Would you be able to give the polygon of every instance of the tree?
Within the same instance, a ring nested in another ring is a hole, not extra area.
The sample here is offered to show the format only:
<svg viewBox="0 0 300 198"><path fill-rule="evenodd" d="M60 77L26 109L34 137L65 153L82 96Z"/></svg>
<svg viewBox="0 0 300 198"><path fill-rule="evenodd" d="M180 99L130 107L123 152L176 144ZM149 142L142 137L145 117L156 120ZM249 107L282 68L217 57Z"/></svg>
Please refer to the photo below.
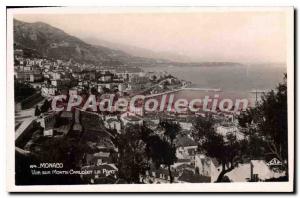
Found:
<svg viewBox="0 0 300 198"><path fill-rule="evenodd" d="M149 169L151 159L157 169L162 165L166 165L169 171L170 181L172 184L173 180L171 169L171 165L175 163L177 159L176 156L176 148L167 140L162 138L157 135L150 129L146 127L142 126L132 125L128 125L121 134L116 135L113 139L114 144L118 149L118 156L116 164L117 164L119 177L125 180L129 183L139 183L139 176L145 174L145 171Z"/></svg>
<svg viewBox="0 0 300 198"><path fill-rule="evenodd" d="M287 170L288 164L287 165L288 153L288 141L287 118L287 76L285 73L283 82L278 85L275 90L270 91L263 96L261 102L258 102L254 108L249 109L240 116L239 121L240 126L244 127L249 133L249 136L259 138L261 142L261 147L266 150L262 155L270 154L278 158L283 164L285 170Z"/></svg>
<svg viewBox="0 0 300 198"><path fill-rule="evenodd" d="M34 115L37 116L38 116L42 113L41 112L39 108L37 104L36 106Z"/></svg>
<svg viewBox="0 0 300 198"><path fill-rule="evenodd" d="M241 162L246 154L245 150L247 147L247 140L238 140L236 136L232 134L229 134L225 136L219 134L215 132L214 125L214 121L210 115L206 117L201 117L197 118L193 124L194 130L193 134L194 138L198 143L198 150L203 153L207 156L216 159L220 165L222 169L216 181L217 182L225 182L226 173L228 173L233 170L237 166L239 162Z"/></svg>
<svg viewBox="0 0 300 198"><path fill-rule="evenodd" d="M140 183L139 179L141 174L144 174L148 167L148 165L145 151L146 145L142 139L141 132L141 128L136 125L131 125L126 127L122 134L117 135L114 141L115 144L118 149L118 155L117 161L118 173L119 177L123 179L129 183Z"/></svg>
<svg viewBox="0 0 300 198"><path fill-rule="evenodd" d="M170 179L170 183L174 182L173 181L173 178L171 169L171 165L175 163L176 161L176 157L175 152L176 154L176 149L173 143L174 140L179 132L180 132L181 128L179 124L175 122L167 121L162 121L159 125L163 127L165 131L164 135L170 140L170 144L169 145L167 141L163 141L160 146L161 146L162 153L164 161L163 165L164 164L167 165L169 173Z"/></svg>
<svg viewBox="0 0 300 198"><path fill-rule="evenodd" d="M234 135L230 134L226 135L225 137L216 133L210 133L205 135L207 136L204 141L200 146L202 151L203 150L204 151L206 155L217 160L220 165L221 165L222 169L218 177L217 178L216 182L223 182L226 174L231 171L236 167L237 167L238 163L242 161L243 157L243 149L246 145L244 141L239 141Z"/></svg>
<svg viewBox="0 0 300 198"><path fill-rule="evenodd" d="M153 135L148 138L147 143L146 152L148 157L151 158L157 168L159 168L162 164L167 166L168 168L169 175L170 179L170 183L173 183L173 178L171 170L171 165L175 163L177 159L176 156L176 148L173 146L167 141L162 139L157 135Z"/></svg>
<svg viewBox="0 0 300 198"><path fill-rule="evenodd" d="M171 145L173 145L173 142L179 132L180 132L181 128L179 124L175 122L167 121L161 121L159 125L163 127L165 131L164 135L170 139Z"/></svg>
<svg viewBox="0 0 300 198"><path fill-rule="evenodd" d="M197 142L201 143L202 140L207 137L208 134L213 133L215 132L213 127L214 123L214 122L211 116L206 116L208 117L198 117L193 123L194 130L193 133L193 137Z"/></svg>

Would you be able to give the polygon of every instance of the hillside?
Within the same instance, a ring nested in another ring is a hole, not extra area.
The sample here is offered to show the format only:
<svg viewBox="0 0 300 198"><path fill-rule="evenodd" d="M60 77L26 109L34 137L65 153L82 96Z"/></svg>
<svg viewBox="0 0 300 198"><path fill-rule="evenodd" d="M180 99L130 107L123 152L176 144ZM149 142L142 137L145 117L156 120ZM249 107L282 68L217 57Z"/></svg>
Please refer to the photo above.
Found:
<svg viewBox="0 0 300 198"><path fill-rule="evenodd" d="M118 64L127 64L134 63L139 64L143 63L156 62L156 60L146 58L136 57L128 54L120 50L116 50L101 46L89 44L75 37L70 35L59 29L42 22L30 23L23 22L18 20L14 20L14 43L16 48L27 49L36 56L38 56L56 59L70 60L70 59L74 60L78 62L83 62L100 64L104 64L108 62Z"/></svg>
<svg viewBox="0 0 300 198"><path fill-rule="evenodd" d="M110 65L150 66L156 65L165 66L207 66L211 67L216 66L229 66L240 65L239 63L225 62L189 62L187 57L165 52L166 53L160 53L145 49L126 45L111 43L106 41L102 41L98 39L87 39L91 44L85 42L80 39L68 34L61 30L45 23L41 22L29 23L14 19L14 48L23 49L28 56L45 57L51 59L73 60L77 62Z"/></svg>
<svg viewBox="0 0 300 198"><path fill-rule="evenodd" d="M108 41L97 38L91 37L87 37L82 39L88 43L93 43L106 47L123 51L129 54L129 55L143 57L160 60L161 59L167 60L173 62L171 61L181 62L185 63L190 61L190 57L185 56L175 53L163 51L159 51L159 52L139 47L131 45L118 43Z"/></svg>

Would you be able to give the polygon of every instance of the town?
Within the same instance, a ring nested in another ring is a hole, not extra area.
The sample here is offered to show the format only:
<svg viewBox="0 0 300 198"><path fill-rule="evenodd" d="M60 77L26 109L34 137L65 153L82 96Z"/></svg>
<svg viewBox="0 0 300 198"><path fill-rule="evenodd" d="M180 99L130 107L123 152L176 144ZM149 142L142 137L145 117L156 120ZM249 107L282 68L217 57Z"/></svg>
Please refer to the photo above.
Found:
<svg viewBox="0 0 300 198"><path fill-rule="evenodd" d="M286 172L281 170L284 162L273 156L254 157L250 155L238 161L232 162L239 154L236 148L233 153L219 152L228 157L211 154L209 147L210 140L219 140L225 144L232 141L242 146L248 139L249 134L245 128L240 125L239 119L241 112L237 106L230 105L227 112L217 107L214 112L208 112L199 108L195 111L176 111L170 103L171 111L164 111L165 107L159 111L145 111L141 101L136 100L134 108L126 108L122 111L116 108L102 109L83 106L81 102L67 110L67 98L57 101L57 105L61 107L61 111L53 111L51 104L56 96L64 95L68 98L77 95L81 96L85 102L93 94L97 101L113 98L112 103L122 100L129 100L137 95L143 95L149 100L170 101L170 97L178 98L178 93L199 92L213 97L223 91L219 89L191 88L191 82L180 79L166 72L145 72L142 67L126 65L96 65L63 60L58 60L36 57L25 57L22 49L15 49L14 54L15 86L15 97L16 161L28 158L31 164L36 162L63 163L62 171L74 170L87 172L89 174L72 174L70 179L65 179L65 183L88 184L120 183L188 183L233 182L250 182L263 181L284 176ZM55 183L62 178L51 180ZM16 172L21 171L16 164ZM255 92L256 100L260 97ZM47 184L52 181L43 181ZM213 135L206 133L210 131Z"/></svg>

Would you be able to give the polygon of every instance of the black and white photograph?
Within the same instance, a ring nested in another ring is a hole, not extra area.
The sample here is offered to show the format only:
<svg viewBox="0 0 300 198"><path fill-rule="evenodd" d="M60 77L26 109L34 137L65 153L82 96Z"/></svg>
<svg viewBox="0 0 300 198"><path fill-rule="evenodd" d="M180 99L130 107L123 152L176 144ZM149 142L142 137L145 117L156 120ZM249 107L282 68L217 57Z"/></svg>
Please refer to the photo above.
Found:
<svg viewBox="0 0 300 198"><path fill-rule="evenodd" d="M8 180L11 191L65 191L107 192L111 191L168 192L184 191L197 192L218 192L222 191L239 192L292 192L294 183L294 10L290 7L231 7L154 7L116 8L32 7L32 8L7 8L7 113L9 117L7 136L8 146Z"/></svg>

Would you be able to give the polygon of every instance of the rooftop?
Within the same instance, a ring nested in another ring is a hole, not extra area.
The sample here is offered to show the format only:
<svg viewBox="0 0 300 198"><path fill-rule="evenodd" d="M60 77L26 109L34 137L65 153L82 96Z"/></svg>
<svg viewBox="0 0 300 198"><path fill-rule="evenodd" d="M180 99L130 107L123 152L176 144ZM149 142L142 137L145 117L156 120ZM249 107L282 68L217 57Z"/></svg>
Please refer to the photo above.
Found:
<svg viewBox="0 0 300 198"><path fill-rule="evenodd" d="M188 136L179 134L178 136L177 134L175 141L174 140L176 147L182 147L193 146L197 146L197 144L194 140L189 137Z"/></svg>
<svg viewBox="0 0 300 198"><path fill-rule="evenodd" d="M193 173L193 171L188 170L184 170L182 174L178 179L180 181L191 183L210 183L211 179L210 177L200 175Z"/></svg>
<svg viewBox="0 0 300 198"><path fill-rule="evenodd" d="M130 115L131 116L127 116L123 118L129 121L140 121L141 119L136 116Z"/></svg>

